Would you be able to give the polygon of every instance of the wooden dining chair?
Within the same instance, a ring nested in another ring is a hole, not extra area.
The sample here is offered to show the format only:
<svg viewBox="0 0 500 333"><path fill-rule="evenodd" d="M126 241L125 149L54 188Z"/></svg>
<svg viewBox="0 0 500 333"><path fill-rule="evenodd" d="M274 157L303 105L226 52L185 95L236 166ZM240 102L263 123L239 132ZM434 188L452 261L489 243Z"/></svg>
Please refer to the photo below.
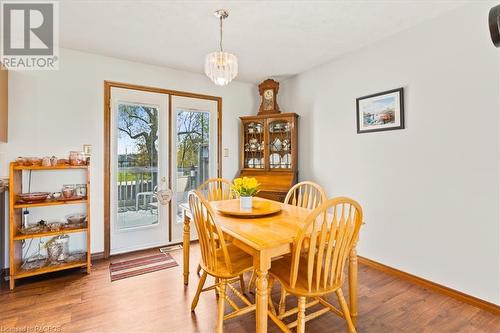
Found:
<svg viewBox="0 0 500 333"><path fill-rule="evenodd" d="M197 189L203 196L207 201L216 201L232 199L236 198L237 194L231 190L231 183L229 180L222 178L210 178L200 185ZM243 292L246 290L245 287L243 276L240 279L240 287ZM199 276L202 268L199 263L197 269L197 273Z"/></svg>
<svg viewBox="0 0 500 333"><path fill-rule="evenodd" d="M198 234L202 260L201 264L203 271L195 296L192 303L191 310L194 311L197 305L201 292L216 289L219 297L218 298L217 321L216 332L223 332L223 321L249 312L255 310L255 304L250 303L250 301L235 288L230 284L239 281L239 277L244 273L253 269L253 257L232 244L226 244L223 234L214 217L215 216L208 202L204 199L202 193L196 190L189 193L188 198L189 205ZM241 308L230 298L226 292L227 287L246 305ZM216 279L216 283L212 286L204 288L205 281L208 275L212 276ZM225 301L234 309L230 314L224 315Z"/></svg>
<svg viewBox="0 0 500 333"><path fill-rule="evenodd" d="M233 194L231 190L231 183L229 180L222 178L210 178L201 184L197 189L203 196L207 201L217 201L229 199L233 199ZM199 276L202 267L198 264L197 273Z"/></svg>
<svg viewBox="0 0 500 333"><path fill-rule="evenodd" d="M212 178L207 180L196 189L201 192L204 197L207 201L215 201L226 200L235 198L235 194L231 189L231 183L229 180L222 178Z"/></svg>
<svg viewBox="0 0 500 333"><path fill-rule="evenodd" d="M322 187L317 184L313 182L308 181L304 181L296 184L289 190L285 198L284 203L309 209L314 209L326 200L326 194Z"/></svg>
<svg viewBox="0 0 500 333"><path fill-rule="evenodd" d="M325 192L321 186L313 182L307 181L303 181L293 186L288 192L283 203L310 209L314 209L327 199ZM281 292L279 308L279 313L285 313L286 299L287 293L283 288ZM256 276L253 271L248 287L248 292L254 288Z"/></svg>
<svg viewBox="0 0 500 333"><path fill-rule="evenodd" d="M284 332L290 332L290 328L297 327L297 333L304 333L306 322L330 311L346 319L348 332L356 332L350 314L349 309L341 289L343 280L344 268L350 252L357 241L362 220L362 208L356 201L345 197L338 197L326 201L307 216L303 230L299 231L293 243L292 254L281 259L273 261L269 273L269 292L273 283L276 279L288 293L298 297L298 307L277 315L275 321ZM341 310L326 301L325 296L334 292L337 296ZM306 309L317 304L322 304L323 308L307 315L305 313ZM293 314L297 314L297 320L287 325L281 320Z"/></svg>
<svg viewBox="0 0 500 333"><path fill-rule="evenodd" d="M299 183L295 185L289 190L285 199L284 203L309 209L314 209L321 205L327 198L326 194L321 186L313 182L308 181L304 181ZM287 292L283 287L280 292L279 314L283 314L286 310L286 300Z"/></svg>

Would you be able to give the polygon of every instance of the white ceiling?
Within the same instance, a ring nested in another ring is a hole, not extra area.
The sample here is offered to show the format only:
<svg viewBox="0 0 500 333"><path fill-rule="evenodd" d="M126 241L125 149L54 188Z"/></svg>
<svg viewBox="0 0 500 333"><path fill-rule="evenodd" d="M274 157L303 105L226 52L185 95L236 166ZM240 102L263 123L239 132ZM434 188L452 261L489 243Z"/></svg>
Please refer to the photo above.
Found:
<svg viewBox="0 0 500 333"><path fill-rule="evenodd" d="M224 22L224 49L237 55L239 59L240 74L236 79L249 82L258 82L266 77L282 78L302 72L346 53L437 16L464 3L460 1L434 0L334 1L136 1L86 1L66 0L60 2L60 41L62 47L194 72L203 73L204 55L218 48L218 21L212 14L217 8L229 9L230 17Z"/></svg>

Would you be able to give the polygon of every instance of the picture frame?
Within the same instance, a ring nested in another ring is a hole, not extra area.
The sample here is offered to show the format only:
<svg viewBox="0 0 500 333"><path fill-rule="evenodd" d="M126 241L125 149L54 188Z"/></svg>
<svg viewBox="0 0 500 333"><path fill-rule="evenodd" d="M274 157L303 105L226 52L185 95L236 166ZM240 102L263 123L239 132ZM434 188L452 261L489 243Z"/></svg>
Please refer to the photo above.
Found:
<svg viewBox="0 0 500 333"><path fill-rule="evenodd" d="M399 88L386 91L357 98L356 104L357 134L363 133L385 131L396 130L405 128L404 117L404 88Z"/></svg>

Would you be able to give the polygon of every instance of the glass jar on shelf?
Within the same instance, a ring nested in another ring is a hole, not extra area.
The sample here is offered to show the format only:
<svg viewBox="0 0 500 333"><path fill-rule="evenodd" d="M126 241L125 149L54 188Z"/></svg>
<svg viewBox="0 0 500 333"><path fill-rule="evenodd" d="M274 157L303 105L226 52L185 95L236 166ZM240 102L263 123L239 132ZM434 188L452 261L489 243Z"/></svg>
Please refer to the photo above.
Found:
<svg viewBox="0 0 500 333"><path fill-rule="evenodd" d="M86 197L87 195L87 185L85 184L77 184L75 187L75 195L81 197Z"/></svg>
<svg viewBox="0 0 500 333"><path fill-rule="evenodd" d="M69 157L69 163L70 165L75 166L84 165L85 163L85 158L83 152L77 151L71 151Z"/></svg>

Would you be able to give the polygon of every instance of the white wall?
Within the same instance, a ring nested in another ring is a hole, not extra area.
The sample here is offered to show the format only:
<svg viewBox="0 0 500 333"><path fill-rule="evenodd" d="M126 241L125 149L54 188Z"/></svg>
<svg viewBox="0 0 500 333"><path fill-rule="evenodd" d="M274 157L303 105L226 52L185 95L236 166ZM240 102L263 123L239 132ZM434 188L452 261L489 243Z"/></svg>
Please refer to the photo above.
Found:
<svg viewBox="0 0 500 333"><path fill-rule="evenodd" d="M60 71L11 72L9 76L9 143L0 145L0 152L5 152L7 161L13 160L18 156L42 156L55 154L60 157L67 156L70 150L81 150L83 144L92 144L93 150L91 173L92 193L91 192L92 253L103 251L103 88L104 80L108 80L218 96L223 97L223 148L229 148L229 157L223 157L223 177L233 178L238 171L239 133L239 116L253 114L257 111L257 90L255 85L236 81L225 87L217 87L203 75L136 63L103 56L62 49L60 55ZM8 174L6 162L0 168L0 176Z"/></svg>
<svg viewBox="0 0 500 333"><path fill-rule="evenodd" d="M359 201L364 208L366 224L362 229L359 250L360 255L494 303L500 303L499 154L499 95L500 91L499 52L491 43L487 26L488 4L469 5L350 54L330 63L313 69L283 83L280 92L283 109L300 113L299 175L301 180L311 179L325 186L329 196L348 195ZM399 87L405 87L406 130L356 135L355 98Z"/></svg>

